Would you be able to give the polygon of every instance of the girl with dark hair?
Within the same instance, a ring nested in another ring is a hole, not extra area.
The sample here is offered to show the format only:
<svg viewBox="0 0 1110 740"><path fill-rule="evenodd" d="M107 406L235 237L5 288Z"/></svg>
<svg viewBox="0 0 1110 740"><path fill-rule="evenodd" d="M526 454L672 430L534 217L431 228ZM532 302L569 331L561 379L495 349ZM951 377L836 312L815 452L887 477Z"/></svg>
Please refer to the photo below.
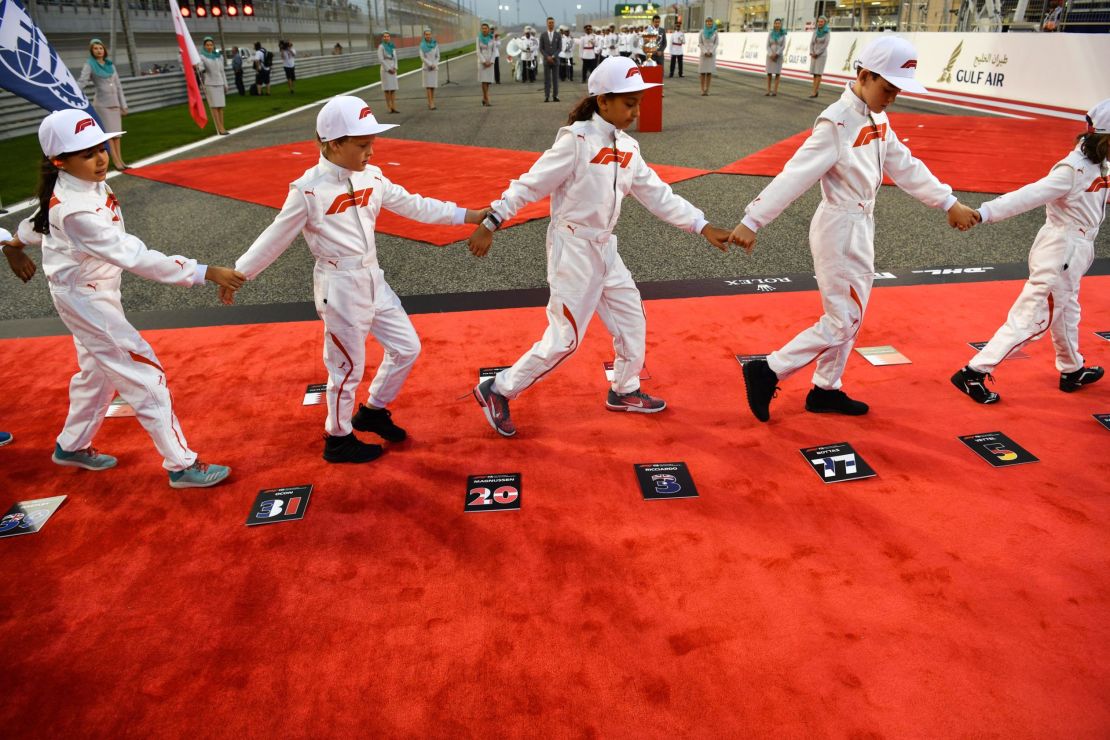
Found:
<svg viewBox="0 0 1110 740"><path fill-rule="evenodd" d="M764 96L777 96L781 75L787 35L783 27L782 18L776 18L773 23L773 27L768 36L766 54L767 91ZM774 84L772 89L772 78Z"/></svg>
<svg viewBox="0 0 1110 740"><path fill-rule="evenodd" d="M516 430L509 413L509 402L573 354L593 314L597 312L615 340L614 380L604 405L611 411L654 413L664 410L666 403L641 391L639 380L646 349L646 319L639 291L617 251L617 240L613 235L624 196L630 194L661 219L690 233L699 233L724 252L728 231L709 225L701 211L671 190L643 160L636 141L624 132L637 118L644 91L659 84L644 82L634 61L619 55L605 59L589 77L589 96L575 107L567 126L558 131L554 145L521 177L513 181L469 239L469 250L479 258L488 254L495 229L515 216L524 205L551 195L551 219L547 234L547 278L551 291L547 309L549 325L542 338L511 367L480 383L472 392L492 427L502 436L513 436Z"/></svg>
<svg viewBox="0 0 1110 740"><path fill-rule="evenodd" d="M181 255L169 256L147 248L140 239L126 232L118 199L104 181L109 161L103 144L124 132L104 132L86 112L74 109L51 112L40 125L39 138L45 157L38 191L39 209L35 217L20 224L18 240L23 244L42 244L42 267L58 314L73 335L80 371L70 380L70 410L51 457L57 465L100 471L116 466L116 458L93 449L92 442L116 393L135 409L137 419L148 432L162 457L171 488L210 487L229 477L229 467L203 464L187 445L166 382L166 376L153 350L128 321L121 305L120 284L123 270L166 284L197 286L208 280L232 291L242 286L245 277L229 268L202 265Z"/></svg>
<svg viewBox="0 0 1110 740"><path fill-rule="evenodd" d="M1104 100L1087 113L1087 131L1078 137L1075 149L1052 167L1044 178L987 202L978 208L982 223L996 222L1046 205L1046 223L1038 232L1028 257L1030 277L1008 315L1006 322L978 354L951 378L954 386L980 404L999 402L1000 396L986 387L985 381L1008 354L1050 331L1055 349L1060 391L1073 392L1102 378L1103 367L1086 367L1078 346L1080 313L1078 297L1080 281L1094 260L1094 241L1105 215L1110 189L1110 163L1107 158L1110 141L1110 99Z"/></svg>

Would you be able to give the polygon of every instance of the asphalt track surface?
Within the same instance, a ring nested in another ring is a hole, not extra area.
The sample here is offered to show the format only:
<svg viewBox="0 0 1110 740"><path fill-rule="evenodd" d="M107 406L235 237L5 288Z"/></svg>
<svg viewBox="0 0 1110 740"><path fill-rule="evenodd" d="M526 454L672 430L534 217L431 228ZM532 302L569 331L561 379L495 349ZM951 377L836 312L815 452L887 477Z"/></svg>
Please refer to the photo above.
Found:
<svg viewBox="0 0 1110 740"><path fill-rule="evenodd" d="M783 79L778 98L765 98L763 77L721 69L707 98L700 96L696 73L665 80L665 131L659 134L635 134L648 161L713 170L810 127L817 113L840 93L828 85L817 100L808 99L809 83ZM550 144L574 103L585 93L585 85L563 83L560 103L543 104L543 85L504 81L492 89L493 108L482 108L473 55L450 61L452 84L437 91L438 111L427 111L418 74L402 78L398 99L399 115L381 117L401 126L390 133L391 137L541 152ZM626 198L616 233L623 258L637 281L664 281L812 273L807 229L820 195L815 186L760 234L755 253L720 253L701 237L684 233L656 219L632 198ZM122 202L128 229L156 250L193 257L204 263L231 265L277 214L273 209L125 175L110 182ZM379 233L379 260L391 285L402 297L543 288L545 284L544 239L549 220L545 217L499 233L487 259L473 258L462 241L441 248ZM949 228L941 211L927 208L894 187L883 187L876 208L876 267L879 271L1024 263L1033 239L1044 218L1043 208L963 234ZM279 260L237 294L237 304L260 307L252 314L266 321L262 306L311 302L313 261L301 238ZM703 209L711 222L730 229L741 219L743 208L770 180L757 176L708 175L674 185L675 191ZM181 160L310 139L318 106L180 155ZM215 287L189 290L157 284L125 273L122 300L129 313L217 307ZM0 272L0 315L12 335L13 320L56 317L41 271L25 286L6 269ZM967 111L906 100L895 103L894 111L970 115ZM1096 257L1110 257L1110 230L1104 229L1096 242ZM376 110L384 109L379 87L360 91ZM958 192L962 201L974 207L994 195ZM287 183L259 180L257 187L285 190ZM0 223L13 231L17 218L6 216Z"/></svg>

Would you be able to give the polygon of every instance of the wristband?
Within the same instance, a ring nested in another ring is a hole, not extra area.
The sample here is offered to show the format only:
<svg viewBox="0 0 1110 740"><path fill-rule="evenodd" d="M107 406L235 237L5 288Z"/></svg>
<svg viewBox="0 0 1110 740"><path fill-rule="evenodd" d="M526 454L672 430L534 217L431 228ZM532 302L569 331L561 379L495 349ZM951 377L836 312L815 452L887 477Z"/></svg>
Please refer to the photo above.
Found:
<svg viewBox="0 0 1110 740"><path fill-rule="evenodd" d="M484 227L491 232L495 232L500 227L501 221L495 214L491 212L481 222Z"/></svg>

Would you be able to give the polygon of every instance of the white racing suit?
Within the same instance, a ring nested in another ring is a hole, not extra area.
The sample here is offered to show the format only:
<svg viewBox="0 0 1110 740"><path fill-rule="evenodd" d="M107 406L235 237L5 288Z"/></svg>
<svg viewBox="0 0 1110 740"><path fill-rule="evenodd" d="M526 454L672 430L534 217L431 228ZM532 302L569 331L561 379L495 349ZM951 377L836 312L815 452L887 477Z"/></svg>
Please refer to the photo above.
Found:
<svg viewBox="0 0 1110 740"><path fill-rule="evenodd" d="M32 230L29 218L20 225L19 238L26 244L41 244L43 269L57 313L73 335L80 370L70 381L70 406L65 425L56 441L63 451L72 452L90 447L117 392L131 407L164 459L163 468L177 472L191 466L198 456L188 446L174 409L164 370L150 345L125 318L121 303L120 284L123 269L159 283L187 286L203 285L207 267L182 256L169 256L147 248L139 238L127 234L117 198L106 184L84 181L61 171L50 202L49 213L50 234L40 235Z"/></svg>
<svg viewBox="0 0 1110 740"><path fill-rule="evenodd" d="M1078 299L1080 281L1094 259L1094 241L1104 217L1110 189L1110 164L1094 165L1078 148L1054 166L1044 178L983 204L979 209L984 223L1000 221L1046 204L1046 222L1036 236L1028 258L1030 277L1009 312L1006 322L968 365L973 371L990 373L1012 351L1050 331L1056 351L1056 369L1062 373L1072 373L1083 367L1084 361L1078 346L1080 307Z"/></svg>
<svg viewBox="0 0 1110 740"><path fill-rule="evenodd" d="M671 190L643 160L636 140L595 114L591 120L560 128L554 146L545 152L527 173L513 181L491 209L503 223L511 218L526 204L551 195L551 219L546 236L547 278L551 291L547 309L549 325L542 338L511 367L497 374L493 390L511 400L573 354L578 348L592 315L597 312L613 337L615 353L613 391L622 394L637 390L646 350L646 317L637 287L617 251L617 239L611 234L618 220L623 197L629 193L662 220L691 233L700 233L706 224L703 213Z"/></svg>
<svg viewBox="0 0 1110 740"><path fill-rule="evenodd" d="M813 382L819 389L840 389L842 375L860 327L872 287L874 271L874 201L885 171L896 185L930 207L950 208L956 201L949 186L942 184L906 147L891 128L886 112L875 114L851 91L851 82L840 98L819 115L812 133L785 166L782 172L747 206L743 223L754 231L770 223L798 197L820 180L822 200L810 224L810 246L824 310L821 319L767 358L769 366L781 380L816 360Z"/></svg>
<svg viewBox="0 0 1110 740"><path fill-rule="evenodd" d="M341 437L351 433L356 393L364 374L366 337L371 333L384 348L384 357L369 390L368 404L382 409L395 399L420 353L420 341L409 318L378 265L374 229L379 212L383 207L409 219L435 224L462 224L467 212L451 203L414 195L390 181L372 164L360 172L348 171L323 158L293 183L280 213L236 263L236 269L252 280L283 253L301 231L316 261L314 272L314 300L325 331L323 359L328 372L326 434Z"/></svg>

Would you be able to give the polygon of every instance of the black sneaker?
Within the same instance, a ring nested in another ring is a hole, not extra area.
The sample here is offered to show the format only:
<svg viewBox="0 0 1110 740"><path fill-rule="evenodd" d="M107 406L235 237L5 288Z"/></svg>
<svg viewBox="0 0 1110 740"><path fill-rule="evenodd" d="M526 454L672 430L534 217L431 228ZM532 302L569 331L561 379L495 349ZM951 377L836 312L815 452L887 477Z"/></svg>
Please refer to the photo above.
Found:
<svg viewBox="0 0 1110 740"><path fill-rule="evenodd" d="M1059 387L1061 391L1068 392L1073 392L1079 390L1082 386L1092 384L1102 378L1104 374L1104 369L1098 365L1093 367L1083 367L1076 371L1071 373L1062 373L1060 377Z"/></svg>
<svg viewBox="0 0 1110 740"><path fill-rule="evenodd" d="M977 402L983 404L990 404L1000 401L1000 395L988 389L985 384L986 379L994 380L993 376L987 373L977 372L965 366L955 373L950 380L954 386ZM1061 387L1063 387L1063 379L1061 379Z"/></svg>
<svg viewBox="0 0 1110 740"><path fill-rule="evenodd" d="M391 412L387 409L376 409L360 404L359 409L351 419L353 428L360 431L373 433L390 442L403 442L407 437L407 432L391 421Z"/></svg>
<svg viewBox="0 0 1110 740"><path fill-rule="evenodd" d="M490 425L502 436L510 437L515 435L516 431L515 426L510 417L509 400L492 390L494 378L490 378L479 383L473 390L473 395L481 407Z"/></svg>
<svg viewBox="0 0 1110 740"><path fill-rule="evenodd" d="M383 453L383 448L379 445L363 443L353 433L343 436L335 436L325 435L325 446L323 458L330 463L363 463L372 461L380 457Z"/></svg>
<svg viewBox="0 0 1110 740"><path fill-rule="evenodd" d="M850 398L841 390L828 390L819 388L815 386L806 397L805 407L807 411L815 413L836 413L853 416L865 415L869 409L867 404Z"/></svg>
<svg viewBox="0 0 1110 740"><path fill-rule="evenodd" d="M742 366L748 404L755 417L762 422L767 422L769 418L769 405L772 399L777 396L778 386L778 377L770 368L766 360L752 360Z"/></svg>

